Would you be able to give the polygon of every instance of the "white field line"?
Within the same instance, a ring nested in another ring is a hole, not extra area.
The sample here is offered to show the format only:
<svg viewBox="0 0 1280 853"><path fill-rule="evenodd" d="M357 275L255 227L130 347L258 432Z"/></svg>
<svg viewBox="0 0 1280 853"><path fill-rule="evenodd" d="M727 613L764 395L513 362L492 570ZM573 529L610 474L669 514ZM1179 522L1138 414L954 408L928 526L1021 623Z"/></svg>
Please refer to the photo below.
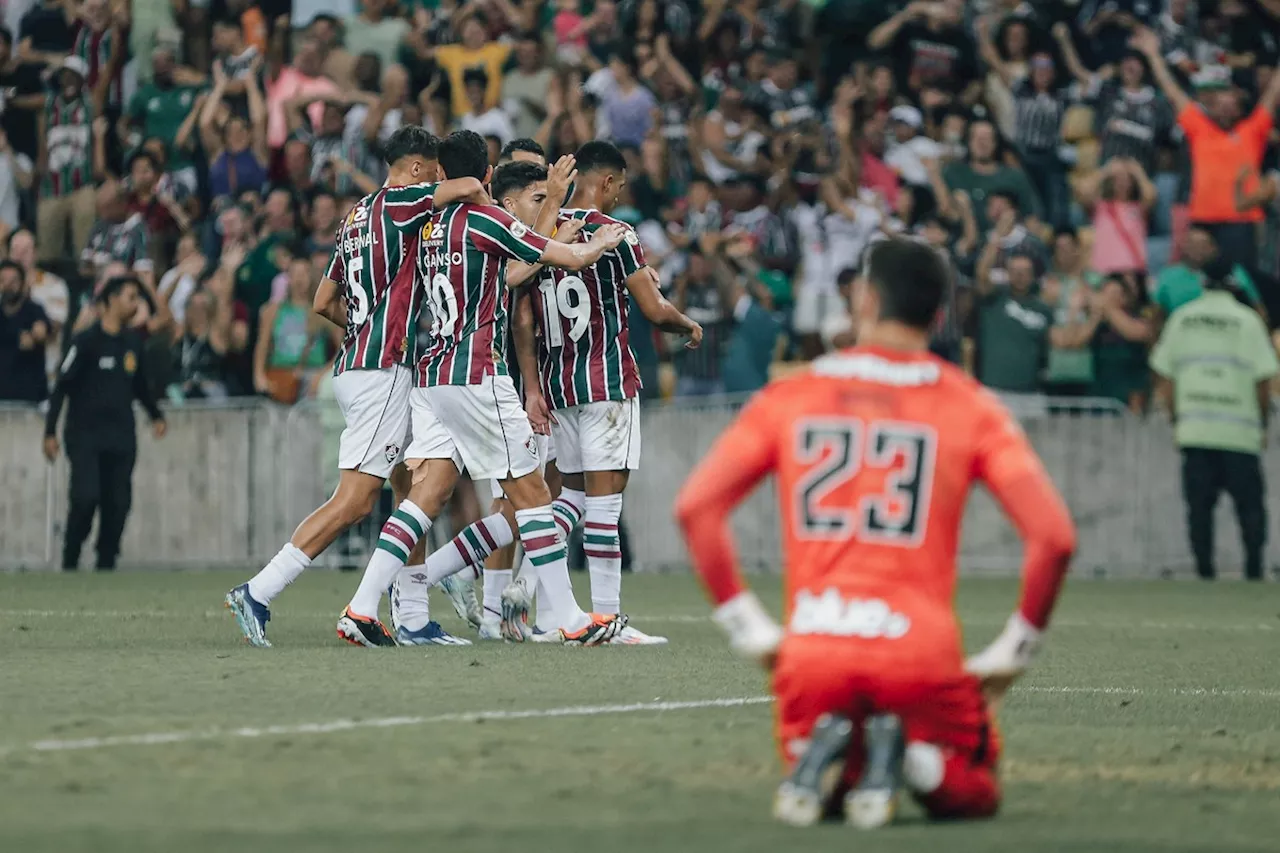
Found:
<svg viewBox="0 0 1280 853"><path fill-rule="evenodd" d="M584 717L651 712L665 712L721 708L735 708L771 704L774 698L767 696L680 701L659 701L625 704L572 706L546 709L476 711L422 716L408 716L362 719L342 719L325 722L225 729L215 728L191 731L161 732L76 739L48 739L0 749L0 757L22 752L52 752L93 750L118 747L139 747L191 742L305 735L323 735L372 728L390 728L455 723ZM1280 699L1280 690L1238 688L1160 688L1024 685L1013 688L1013 697L1020 693L1062 695L1180 696L1218 698Z"/></svg>
<svg viewBox="0 0 1280 853"><path fill-rule="evenodd" d="M1271 632L1280 630L1280 619L1276 624L1262 623L1222 624L1141 620L1131 622L1102 620L1067 619L1054 619L1049 628L1080 629L1184 631ZM177 610L79 610L57 609L0 609L0 618L48 618L59 619L82 618L133 619L138 618L159 619L224 618L225 610L206 610L197 612ZM632 621L638 623L683 624L710 624L710 616L686 614L629 615ZM290 618L310 618L337 617L337 611L298 611L286 610L281 614ZM963 626L989 626L1002 627L1007 619L1003 617L962 619Z"/></svg>

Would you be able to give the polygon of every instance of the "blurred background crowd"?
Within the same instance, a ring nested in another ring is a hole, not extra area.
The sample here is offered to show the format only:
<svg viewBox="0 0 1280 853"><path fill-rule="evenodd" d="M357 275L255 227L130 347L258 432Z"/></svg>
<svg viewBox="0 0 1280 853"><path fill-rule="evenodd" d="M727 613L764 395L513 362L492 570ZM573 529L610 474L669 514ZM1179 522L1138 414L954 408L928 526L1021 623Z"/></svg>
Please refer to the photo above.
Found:
<svg viewBox="0 0 1280 853"><path fill-rule="evenodd" d="M696 352L669 345L633 312L633 341L649 397L751 391L779 372L856 338L846 299L862 254L871 242L898 233L926 242L951 259L956 287L936 328L935 349L1002 393L1108 397L1140 413L1149 403L1147 352L1165 316L1200 293L1201 270L1217 256L1232 261L1239 291L1269 318L1280 318L1280 173L1270 111L1280 93L1280 0L944 0L904 4L879 0L294 0L5 0L0 35L0 285L0 400L43 400L69 334L94 322L94 291L113 275L135 274L149 296L134 322L147 337L151 376L170 401L264 395L284 404L325 392L339 333L309 310L341 217L385 178L379 145L402 123L421 123L439 135L462 126L488 137L494 162L512 139L533 138L552 160L594 137L614 140L630 161L628 192L615 215L635 226L671 300L706 328L706 344Z"/></svg>

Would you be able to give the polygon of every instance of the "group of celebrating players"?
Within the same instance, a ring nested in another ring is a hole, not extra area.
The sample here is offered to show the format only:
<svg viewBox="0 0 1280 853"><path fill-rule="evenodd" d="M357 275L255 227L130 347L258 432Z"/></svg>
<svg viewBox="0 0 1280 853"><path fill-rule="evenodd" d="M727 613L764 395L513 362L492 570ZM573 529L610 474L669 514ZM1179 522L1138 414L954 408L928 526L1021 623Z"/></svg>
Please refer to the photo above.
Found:
<svg viewBox="0 0 1280 853"><path fill-rule="evenodd" d="M265 647L270 602L346 529L370 513L388 477L398 498L353 598L336 624L339 637L359 647L468 644L430 619L427 590L438 583L482 638L588 645L665 643L628 625L620 609L621 557L618 529L624 486L640 459L639 372L628 341L628 294L651 322L698 345L703 330L663 298L633 229L601 212L613 209L627 177L624 156L608 142L590 142L549 169L534 145L510 147L496 171L489 167L486 141L474 132L458 131L439 141L419 126L398 129L388 142L386 186L358 201L339 229L332 261L315 294L315 310L346 330L335 364L334 392L346 422L339 444L340 481L332 497L300 524L291 539L255 577L228 593L226 601L248 643ZM495 513L470 526L420 564L412 561L464 470L476 481L496 480ZM583 612L574 596L567 565L567 536L582 519L594 612ZM489 559L481 607L471 582L456 575ZM553 502L542 468L552 459L561 487ZM423 309L429 312L430 336L421 352L415 343ZM378 619L382 595L391 590L391 631ZM509 336L514 347L524 402L508 367ZM518 538L525 555L513 581L512 543Z"/></svg>
<svg viewBox="0 0 1280 853"><path fill-rule="evenodd" d="M633 230L608 216L626 180L625 159L609 142L591 142L549 169L536 146L510 146L496 172L489 169L484 139L462 130L438 142L420 127L405 127L389 140L387 185L359 202L341 227L332 263L314 298L317 311L346 329L335 367L335 391L347 423L339 448L339 487L256 577L228 592L227 603L249 643L267 647L268 604L349 526L368 514L388 476L400 499L337 630L341 638L360 646L466 644L430 619L426 589L439 583L482 638L586 645L662 643L631 626L620 610L621 557L617 530L624 488L639 459L638 370L628 342L628 294L651 323L698 346L703 330L663 298ZM1036 653L1076 544L1071 516L1018 425L996 399L957 369L928 354L928 335L949 286L949 269L923 244L893 238L870 247L852 297L860 345L820 358L809 370L772 384L754 397L686 483L675 508L694 563L734 648L772 671L781 754L789 771L775 798L775 816L798 826L841 815L857 826L878 827L892 820L901 791L911 792L932 817L989 817L1001 801L996 769L1000 747L990 709ZM1018 608L993 644L966 660L953 602L960 526L968 491L982 481L1002 505L1025 541L1024 586ZM778 626L742 582L727 522L732 509L769 475L775 478L785 539L785 627ZM495 511L418 565L413 557L462 473L499 482ZM565 542L583 520L594 612L580 610L568 576ZM485 562L483 608L457 573ZM431 340L420 353L414 343L422 309L430 311ZM382 595L391 588L393 634L377 619ZM517 537L525 553L520 573L512 580L512 546ZM525 401L508 371L509 336ZM563 478L554 501L547 482Z"/></svg>

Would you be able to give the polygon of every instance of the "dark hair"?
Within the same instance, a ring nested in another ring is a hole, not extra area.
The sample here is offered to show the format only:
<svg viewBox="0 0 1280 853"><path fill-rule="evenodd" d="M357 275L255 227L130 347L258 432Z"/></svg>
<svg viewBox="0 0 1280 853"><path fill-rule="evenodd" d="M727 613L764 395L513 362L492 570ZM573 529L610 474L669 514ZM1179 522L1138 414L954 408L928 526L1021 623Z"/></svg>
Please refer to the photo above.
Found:
<svg viewBox="0 0 1280 853"><path fill-rule="evenodd" d="M950 283L950 271L938 253L930 247L913 241L897 238L891 238L873 244L867 251L865 262L866 277L877 292L881 302L880 319L900 322L917 329L926 330L933 324Z"/></svg>
<svg viewBox="0 0 1280 853"><path fill-rule="evenodd" d="M12 269L17 271L20 283L25 284L25 269L19 264L12 260L6 259L0 261L0 273L7 269Z"/></svg>
<svg viewBox="0 0 1280 853"><path fill-rule="evenodd" d="M112 297L118 294L128 285L133 284L140 294L145 294L138 278L133 275L124 275L110 278L105 283L97 296L98 301L104 305L108 303Z"/></svg>
<svg viewBox="0 0 1280 853"><path fill-rule="evenodd" d="M532 184L546 181L548 177L548 168L535 163L524 161L514 161L502 165L493 173L490 189L494 201L501 204L503 198L520 192Z"/></svg>
<svg viewBox="0 0 1280 853"><path fill-rule="evenodd" d="M232 29L238 32L242 30L240 22L230 15L215 18L213 22L213 26L228 29Z"/></svg>
<svg viewBox="0 0 1280 853"><path fill-rule="evenodd" d="M489 161L488 146L484 138L473 131L459 130L450 134L439 143L438 158L442 169L446 177L451 179L467 177L473 177L483 181Z"/></svg>
<svg viewBox="0 0 1280 853"><path fill-rule="evenodd" d="M1054 241L1062 237L1069 237L1078 244L1080 240L1077 230L1071 226L1059 226L1054 233Z"/></svg>
<svg viewBox="0 0 1280 853"><path fill-rule="evenodd" d="M853 267L845 267L839 271L836 277L836 282L838 286L845 286L853 282L857 277L857 269Z"/></svg>
<svg viewBox="0 0 1280 853"><path fill-rule="evenodd" d="M1020 202L1018 195L1014 191L1003 189L993 191L988 194L987 198L1001 198L1006 200L1015 212L1021 213Z"/></svg>
<svg viewBox="0 0 1280 853"><path fill-rule="evenodd" d="M1193 221L1188 225L1187 232L1194 230L1202 231L1206 233L1216 244L1217 240L1212 224L1202 221Z"/></svg>
<svg viewBox="0 0 1280 853"><path fill-rule="evenodd" d="M156 157L149 151L140 148L129 157L128 167L131 172L136 163L141 160L145 160L155 172L161 172L160 164L157 161Z"/></svg>
<svg viewBox="0 0 1280 853"><path fill-rule="evenodd" d="M476 83L487 87L489 78L483 68L476 67L474 68L469 68L464 71L463 78L464 87Z"/></svg>
<svg viewBox="0 0 1280 853"><path fill-rule="evenodd" d="M410 157L419 157L425 160L437 159L439 147L439 140L424 128L418 125L407 125L399 128L391 134L385 145L384 162L391 167L401 160Z"/></svg>
<svg viewBox="0 0 1280 853"><path fill-rule="evenodd" d="M8 46L12 47L13 43L13 33L6 27L0 26L0 40L3 40Z"/></svg>
<svg viewBox="0 0 1280 853"><path fill-rule="evenodd" d="M580 147L576 154L576 167L580 175L584 175L592 171L605 170L620 174L626 171L627 164L624 156L617 146L609 142L600 140L588 141Z"/></svg>
<svg viewBox="0 0 1280 853"><path fill-rule="evenodd" d="M1228 289L1233 282L1234 262L1220 255L1205 265L1203 286L1208 289Z"/></svg>
<svg viewBox="0 0 1280 853"><path fill-rule="evenodd" d="M546 153L544 149L536 140L529 138L516 138L507 143L502 149L500 155L500 162L506 162L511 161L515 152L520 151L536 155L546 161Z"/></svg>

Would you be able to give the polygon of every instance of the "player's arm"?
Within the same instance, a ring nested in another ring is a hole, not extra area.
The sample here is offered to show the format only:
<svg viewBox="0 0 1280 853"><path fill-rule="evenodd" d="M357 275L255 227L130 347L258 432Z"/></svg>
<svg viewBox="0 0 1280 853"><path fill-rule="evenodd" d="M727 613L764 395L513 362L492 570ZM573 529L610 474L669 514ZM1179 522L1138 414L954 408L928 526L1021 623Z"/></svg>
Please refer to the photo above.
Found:
<svg viewBox="0 0 1280 853"><path fill-rule="evenodd" d="M534 224L534 230L539 234L549 237L556 237L560 205L577 175L574 165L576 161L573 155L564 155L548 170L547 193ZM542 268L542 264L528 264L521 262L513 262L508 265L507 282L509 287L517 287L530 281ZM571 234L567 231L559 236L560 242L572 243L583 224L578 220L569 220L576 224ZM566 223L562 230L570 224Z"/></svg>
<svg viewBox="0 0 1280 853"><path fill-rule="evenodd" d="M776 432L769 412L776 405L768 391L760 392L723 434L686 481L677 498L675 512L696 571L715 607L713 618L729 636L731 647L738 653L770 664L783 635L781 629L747 588L739 568L729 522L732 512L776 466Z"/></svg>
<svg viewBox="0 0 1280 853"><path fill-rule="evenodd" d="M607 252L617 247L622 242L627 226L610 224L598 228L586 243L565 244L554 240L548 241L539 259L540 263L573 271L578 271L594 264Z"/></svg>
<svg viewBox="0 0 1280 853"><path fill-rule="evenodd" d="M328 320L336 326L345 330L347 321L345 302L342 298L340 286L329 277L325 275L317 288L313 301L313 309L316 314Z"/></svg>
<svg viewBox="0 0 1280 853"><path fill-rule="evenodd" d="M478 179L471 177L444 180L437 184L430 200L431 205L437 209L456 202L470 202L480 204L488 204L490 200L483 185Z"/></svg>
<svg viewBox="0 0 1280 853"><path fill-rule="evenodd" d="M550 425L555 419L551 414L542 393L537 363L536 340L531 293L517 291L514 296L515 302L512 317L512 332L518 366L521 375L525 398L526 414L535 433L550 436Z"/></svg>
<svg viewBox="0 0 1280 853"><path fill-rule="evenodd" d="M662 295L658 285L658 274L653 268L645 266L628 276L625 283L628 291L635 300L637 306L645 317L663 332L678 334L684 333L690 335L690 340L686 346L691 349L700 345L703 335L702 327L683 313Z"/></svg>
<svg viewBox="0 0 1280 853"><path fill-rule="evenodd" d="M1018 606L1002 633L987 648L970 658L965 667L984 681L984 688L998 696L1027 667L1038 649L1076 546L1076 530L1067 508L1019 426L1004 409L992 401L989 421L981 426L981 444L976 458L976 476L986 485L1020 535L1024 545L1023 582Z"/></svg>

